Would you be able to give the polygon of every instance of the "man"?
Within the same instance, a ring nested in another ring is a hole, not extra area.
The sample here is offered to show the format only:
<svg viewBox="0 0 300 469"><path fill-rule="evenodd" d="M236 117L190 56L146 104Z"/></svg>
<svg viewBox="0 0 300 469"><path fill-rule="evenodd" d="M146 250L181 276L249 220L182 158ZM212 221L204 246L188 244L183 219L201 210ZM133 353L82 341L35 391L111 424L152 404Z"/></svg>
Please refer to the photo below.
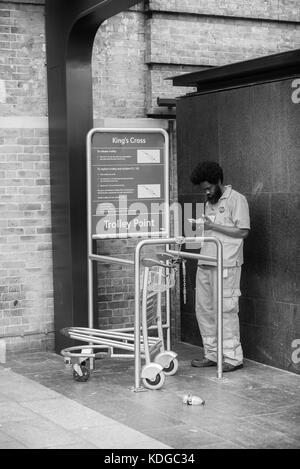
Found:
<svg viewBox="0 0 300 469"><path fill-rule="evenodd" d="M217 238L222 242L223 250L223 372L234 371L243 367L243 353L240 341L240 333L238 312L239 306L241 267L243 263L243 241L248 235L250 228L249 208L246 198L229 185L223 185L223 171L217 162L204 162L197 165L191 175L191 183L200 186L200 190L204 192L206 197L204 220L204 236ZM204 359L192 359L191 366L199 367L216 366L217 358L217 342L216 319L217 293L216 289L217 277L217 270L215 265L208 260L199 260L196 279L196 315L204 347ZM216 244L205 242L201 250L201 255L217 257Z"/></svg>

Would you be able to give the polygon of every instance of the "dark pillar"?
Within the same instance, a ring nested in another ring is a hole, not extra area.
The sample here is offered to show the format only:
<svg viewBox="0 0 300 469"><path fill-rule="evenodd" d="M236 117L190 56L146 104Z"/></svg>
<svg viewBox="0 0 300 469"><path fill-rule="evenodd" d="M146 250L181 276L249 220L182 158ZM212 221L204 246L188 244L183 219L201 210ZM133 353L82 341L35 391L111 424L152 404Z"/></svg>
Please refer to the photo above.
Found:
<svg viewBox="0 0 300 469"><path fill-rule="evenodd" d="M73 326L86 326L88 322L87 269L86 202L86 134L93 126L92 80L91 60L94 38L102 22L116 14L138 3L141 0L46 0L46 32L47 54L50 157L53 245L54 301L56 352L71 344L59 331L62 327Z"/></svg>

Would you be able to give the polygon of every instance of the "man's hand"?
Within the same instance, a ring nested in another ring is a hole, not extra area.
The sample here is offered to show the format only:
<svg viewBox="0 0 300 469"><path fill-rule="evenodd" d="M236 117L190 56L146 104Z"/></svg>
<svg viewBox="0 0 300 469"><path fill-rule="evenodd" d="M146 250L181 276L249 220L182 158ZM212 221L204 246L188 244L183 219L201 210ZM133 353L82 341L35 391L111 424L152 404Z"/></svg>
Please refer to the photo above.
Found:
<svg viewBox="0 0 300 469"><path fill-rule="evenodd" d="M221 233L233 238L241 239L245 239L248 235L250 230L248 229L241 229L237 227L233 227L221 225L215 223L211 221L209 217L204 215L204 221L205 219L204 228L206 230L213 230Z"/></svg>
<svg viewBox="0 0 300 469"><path fill-rule="evenodd" d="M192 230L194 231L198 228L204 225L204 220L203 216L201 217L196 219L192 218L189 218L188 220L192 225Z"/></svg>
<svg viewBox="0 0 300 469"><path fill-rule="evenodd" d="M213 230L215 226L215 223L211 221L211 220L208 216L204 215L203 214L204 224L204 229L207 230Z"/></svg>

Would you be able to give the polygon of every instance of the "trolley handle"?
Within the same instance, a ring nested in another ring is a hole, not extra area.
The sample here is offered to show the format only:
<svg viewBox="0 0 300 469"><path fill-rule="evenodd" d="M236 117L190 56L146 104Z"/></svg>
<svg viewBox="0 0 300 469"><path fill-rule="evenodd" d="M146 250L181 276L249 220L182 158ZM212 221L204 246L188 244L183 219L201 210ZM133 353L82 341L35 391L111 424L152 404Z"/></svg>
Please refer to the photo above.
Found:
<svg viewBox="0 0 300 469"><path fill-rule="evenodd" d="M177 259L173 254L165 252L158 252L156 255L158 259L163 260L175 260Z"/></svg>
<svg viewBox="0 0 300 469"><path fill-rule="evenodd" d="M169 253L166 252L156 253L157 258L162 261L170 261L173 265L176 264L180 264L183 262L182 258L178 255L174 256L176 255Z"/></svg>
<svg viewBox="0 0 300 469"><path fill-rule="evenodd" d="M175 263L171 264L167 264L162 262L161 261L150 258L144 258L140 260L145 267L150 267L157 266L166 268L171 269L176 267L176 265Z"/></svg>

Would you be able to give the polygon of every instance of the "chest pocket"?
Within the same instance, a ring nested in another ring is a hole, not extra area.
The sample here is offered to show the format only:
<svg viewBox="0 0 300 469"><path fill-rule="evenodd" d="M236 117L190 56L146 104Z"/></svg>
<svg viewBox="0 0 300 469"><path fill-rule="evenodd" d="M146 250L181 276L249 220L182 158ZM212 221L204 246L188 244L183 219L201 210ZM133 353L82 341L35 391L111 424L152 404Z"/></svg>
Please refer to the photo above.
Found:
<svg viewBox="0 0 300 469"><path fill-rule="evenodd" d="M234 224L232 222L230 215L230 213L228 213L228 209L225 208L228 208L224 205L221 205L216 211L216 217L215 222L220 224L223 225L230 226L234 226Z"/></svg>

